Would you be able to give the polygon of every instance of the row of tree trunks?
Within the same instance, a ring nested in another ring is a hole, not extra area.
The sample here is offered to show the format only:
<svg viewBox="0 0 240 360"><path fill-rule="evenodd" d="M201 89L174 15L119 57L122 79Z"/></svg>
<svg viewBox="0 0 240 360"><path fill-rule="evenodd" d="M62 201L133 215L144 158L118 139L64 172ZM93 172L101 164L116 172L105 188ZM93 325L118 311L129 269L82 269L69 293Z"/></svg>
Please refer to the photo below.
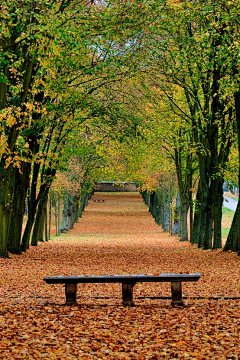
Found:
<svg viewBox="0 0 240 360"><path fill-rule="evenodd" d="M75 222L77 222L78 218L81 217L84 210L87 205L92 195L92 190L91 192L87 186L85 190L84 188L79 196L72 196L72 195L68 193L65 198L63 205L62 222L61 228L61 232L66 232L71 229L73 228Z"/></svg>
<svg viewBox="0 0 240 360"><path fill-rule="evenodd" d="M164 231L168 231L172 234L172 211L171 206L172 200L168 191L163 190L159 188L155 191L148 193L147 191L143 191L141 192L143 199L145 203L148 207L150 212L158 225L161 225Z"/></svg>
<svg viewBox="0 0 240 360"><path fill-rule="evenodd" d="M65 232L73 228L73 226L76 220L76 212L77 204L76 206L77 201L77 197L72 196L69 194L67 194L66 198L63 205L63 212L62 219L61 232Z"/></svg>

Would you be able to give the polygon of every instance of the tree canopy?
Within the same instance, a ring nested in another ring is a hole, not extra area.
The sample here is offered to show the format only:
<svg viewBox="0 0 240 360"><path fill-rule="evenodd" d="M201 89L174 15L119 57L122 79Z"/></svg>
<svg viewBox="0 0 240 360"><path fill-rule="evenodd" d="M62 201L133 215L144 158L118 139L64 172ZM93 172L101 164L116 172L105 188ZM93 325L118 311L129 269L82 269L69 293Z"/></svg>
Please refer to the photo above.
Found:
<svg viewBox="0 0 240 360"><path fill-rule="evenodd" d="M134 0L86 1L64 0L60 1L6 0L0 4L0 222L0 256L8 256L8 251L19 254L31 245L37 245L50 190L56 179L74 183L75 195L66 184L67 197L77 206L93 188L96 181L104 179L114 180L135 181L141 190L151 193L157 190L166 174L176 175L180 200L181 240L188 240L188 213L190 208L190 241L205 249L221 247L222 186L227 175L232 182L239 170L240 135L239 106L239 5L237 1L146 1ZM239 229L234 225L226 248L240 251ZM23 234L23 217L26 205L28 209L27 223Z"/></svg>

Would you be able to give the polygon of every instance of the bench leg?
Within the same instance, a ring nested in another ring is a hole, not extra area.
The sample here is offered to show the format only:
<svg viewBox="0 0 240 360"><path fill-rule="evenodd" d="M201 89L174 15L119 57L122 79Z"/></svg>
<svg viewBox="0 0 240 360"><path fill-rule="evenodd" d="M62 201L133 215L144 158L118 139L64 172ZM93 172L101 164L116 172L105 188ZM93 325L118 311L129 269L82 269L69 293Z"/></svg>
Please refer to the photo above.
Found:
<svg viewBox="0 0 240 360"><path fill-rule="evenodd" d="M132 283L124 283L123 281L122 286L122 295L123 305L128 306L134 306L133 295L133 286L136 284Z"/></svg>
<svg viewBox="0 0 240 360"><path fill-rule="evenodd" d="M66 304L68 305L71 305L76 303L76 298L77 284L75 284L68 283L66 284L65 285Z"/></svg>
<svg viewBox="0 0 240 360"><path fill-rule="evenodd" d="M181 282L171 282L172 300L171 304L172 306L176 305L178 306L182 306L184 305L182 297L182 287Z"/></svg>

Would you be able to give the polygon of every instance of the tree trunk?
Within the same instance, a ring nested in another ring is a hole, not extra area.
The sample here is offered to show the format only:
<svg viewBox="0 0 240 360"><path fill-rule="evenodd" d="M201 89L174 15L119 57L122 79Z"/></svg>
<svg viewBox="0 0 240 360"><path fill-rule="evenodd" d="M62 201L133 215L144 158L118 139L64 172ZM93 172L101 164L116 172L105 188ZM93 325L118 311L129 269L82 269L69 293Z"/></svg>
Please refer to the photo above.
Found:
<svg viewBox="0 0 240 360"><path fill-rule="evenodd" d="M179 234L180 231L179 227L180 229L180 196L179 192L178 192L176 200L176 206L174 210L173 221L174 221L173 226L172 233L175 234Z"/></svg>
<svg viewBox="0 0 240 360"><path fill-rule="evenodd" d="M204 243L206 234L207 220L207 206L206 202L202 201L200 208L200 221L201 219L200 225L200 229L198 241L198 248L202 248L204 247Z"/></svg>
<svg viewBox="0 0 240 360"><path fill-rule="evenodd" d="M163 230L165 231L169 231L169 205L168 201L165 201L164 208L164 215Z"/></svg>
<svg viewBox="0 0 240 360"><path fill-rule="evenodd" d="M207 202L206 211L206 215L205 230L205 234L203 244L203 250L212 249L212 245L213 229L213 214L212 203L210 199L209 200L208 204Z"/></svg>
<svg viewBox="0 0 240 360"><path fill-rule="evenodd" d="M73 205L72 196L69 195L68 197L67 210L67 230L72 229L72 221L73 209ZM87 202L87 197L86 200Z"/></svg>
<svg viewBox="0 0 240 360"><path fill-rule="evenodd" d="M222 211L223 193L222 186L223 188L223 177L219 176L212 180L209 188L208 195L207 205L206 224L206 232L203 249L216 249L222 247L221 228Z"/></svg>
<svg viewBox="0 0 240 360"><path fill-rule="evenodd" d="M173 225L172 220L172 208L173 207L169 206L169 232L172 236L172 229Z"/></svg>
<svg viewBox="0 0 240 360"><path fill-rule="evenodd" d="M8 257L8 251L7 246L8 242L7 241L9 233L10 219L10 213L9 211L5 211L5 209L3 205L0 205L0 216L2 221L1 225L0 236L0 257Z"/></svg>
<svg viewBox="0 0 240 360"><path fill-rule="evenodd" d="M201 193L198 185L198 189L196 197L194 215L193 224L193 228L191 238L190 237L191 244L198 244L199 242L200 233L201 219Z"/></svg>
<svg viewBox="0 0 240 360"><path fill-rule="evenodd" d="M143 191L142 194L143 199L146 205L148 205L149 208L149 193L147 191Z"/></svg>
<svg viewBox="0 0 240 360"><path fill-rule="evenodd" d="M45 216L44 224L45 236L45 241L47 242L49 240L48 237L48 218L47 209L47 205L46 203Z"/></svg>
<svg viewBox="0 0 240 360"><path fill-rule="evenodd" d="M180 241L188 241L188 223L187 219L188 213L189 204L187 199L182 199L182 203L180 209L180 218L181 230L181 234Z"/></svg>
<svg viewBox="0 0 240 360"><path fill-rule="evenodd" d="M193 203L192 191L191 190L189 197L189 201L190 215L189 213L190 217L190 239L192 239L193 229L193 214L194 210Z"/></svg>
<svg viewBox="0 0 240 360"><path fill-rule="evenodd" d="M40 197L37 211L36 218L34 224L33 232L32 237L31 245L33 246L37 246L38 240L43 241L43 234L44 218L45 214L44 213L44 209L46 205L49 191L49 187L46 187L43 191Z"/></svg>
<svg viewBox="0 0 240 360"><path fill-rule="evenodd" d="M40 219L39 225L38 236L37 241L40 242L44 242L44 229L46 213L45 208L46 210L46 203L43 207Z"/></svg>
<svg viewBox="0 0 240 360"><path fill-rule="evenodd" d="M11 217L13 206L12 201L15 182L15 172L12 166L10 164L7 170L1 168L1 173L4 173L4 177L5 178L1 177L0 192L0 225L1 223L0 230L0 257L8 257L8 246L9 232Z"/></svg>
<svg viewBox="0 0 240 360"><path fill-rule="evenodd" d="M223 248L222 247L222 213L223 193L223 185L224 179L220 178L219 177L218 182L214 188L214 197L215 201L213 215L214 228L213 245L213 249Z"/></svg>
<svg viewBox="0 0 240 360"><path fill-rule="evenodd" d="M199 241L200 236L201 218L201 209L200 207L196 210L195 208L194 217L193 225L192 236L190 240L192 245L193 244L197 244L201 241Z"/></svg>
<svg viewBox="0 0 240 360"><path fill-rule="evenodd" d="M82 211L83 213L86 204L87 190L84 190L81 195L80 205L79 212L79 217L83 216L82 215Z"/></svg>
<svg viewBox="0 0 240 360"><path fill-rule="evenodd" d="M14 169L15 175L15 189L13 199L13 209L10 226L9 233L8 246L8 250L12 253L17 254L21 254L21 246L22 228L23 220L25 209L25 205L27 193L29 187L29 183L31 167L32 166L28 163L23 162L21 166L21 171L17 168Z"/></svg>
<svg viewBox="0 0 240 360"><path fill-rule="evenodd" d="M54 207L55 223L55 234L57 237L58 233L58 226L59 228L58 221L59 217L58 216L58 205L57 198L54 203L55 206Z"/></svg>
<svg viewBox="0 0 240 360"><path fill-rule="evenodd" d="M213 189L214 185L213 181L212 181L208 190L208 194L206 204L206 216L205 231L205 235L203 245L203 249L212 249L212 245L213 229L213 205L214 201L213 196Z"/></svg>
<svg viewBox="0 0 240 360"><path fill-rule="evenodd" d="M67 196L67 198L64 202L64 207L63 212L62 223L61 232L65 232L73 228L73 227L75 220L76 207L74 201L76 200L76 196L74 199L69 193ZM85 205L86 203L87 197L85 197Z"/></svg>
<svg viewBox="0 0 240 360"><path fill-rule="evenodd" d="M207 242L209 239L209 235L210 227L209 229L210 222L212 222L211 210L212 209L208 207L211 206L209 202L210 201L209 194L209 162L210 162L209 158L205 158L204 156L200 154L199 157L199 164L200 170L199 168L200 176L199 185L200 197L199 195L200 201L200 218L201 222L200 229L198 247L201 248L208 248L208 244ZM211 229L212 227L212 223L211 224ZM206 236L208 237L206 240ZM207 217L210 216L210 218Z"/></svg>
<svg viewBox="0 0 240 360"><path fill-rule="evenodd" d="M72 200L73 201L72 208L71 224L70 229L72 229L76 221L77 205L78 197L76 196L74 196ZM90 195L89 197L91 198L91 194L88 195Z"/></svg>
<svg viewBox="0 0 240 360"><path fill-rule="evenodd" d="M37 181L40 168L40 164L38 163L34 163L33 168L32 181L31 186L31 190L30 195L28 199L28 217L26 225L22 239L21 250L21 251L25 251L29 248L30 242L30 237L32 228L34 221L36 210L37 205L36 196Z"/></svg>
<svg viewBox="0 0 240 360"><path fill-rule="evenodd" d="M50 189L49 202L49 210L48 225L48 240L52 239L51 238L51 229L52 213L52 192Z"/></svg>
<svg viewBox="0 0 240 360"><path fill-rule="evenodd" d="M149 211L152 215L153 213L154 199L155 192L151 192L149 196Z"/></svg>
<svg viewBox="0 0 240 360"><path fill-rule="evenodd" d="M75 218L75 222L77 222L78 221L79 209L80 202L80 198L78 197L76 204L76 209Z"/></svg>
<svg viewBox="0 0 240 360"><path fill-rule="evenodd" d="M68 203L68 199L67 197L64 201L63 207L62 222L61 228L61 232L65 232L68 231L67 222L67 217Z"/></svg>
<svg viewBox="0 0 240 360"><path fill-rule="evenodd" d="M58 194L58 202L57 200L58 206L58 235L60 235L60 214L61 200L60 194Z"/></svg>
<svg viewBox="0 0 240 360"><path fill-rule="evenodd" d="M152 210L152 215L154 219L156 219L157 205L158 201L156 192L154 191L153 197Z"/></svg>

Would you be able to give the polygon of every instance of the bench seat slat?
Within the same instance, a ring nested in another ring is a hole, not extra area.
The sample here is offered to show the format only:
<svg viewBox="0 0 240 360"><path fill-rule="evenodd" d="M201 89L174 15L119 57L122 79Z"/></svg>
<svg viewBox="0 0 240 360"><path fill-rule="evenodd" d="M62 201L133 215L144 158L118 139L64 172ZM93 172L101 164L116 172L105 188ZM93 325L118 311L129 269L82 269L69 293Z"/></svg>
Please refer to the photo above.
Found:
<svg viewBox="0 0 240 360"><path fill-rule="evenodd" d="M129 283L140 282L183 282L196 281L200 278L202 274L198 273L191 274L171 274L149 275L123 275L105 276L101 275L97 276L85 276L81 275L77 276L59 276L45 277L43 280L50 284L59 283L73 283L71 284L78 283L121 283L125 282Z"/></svg>

